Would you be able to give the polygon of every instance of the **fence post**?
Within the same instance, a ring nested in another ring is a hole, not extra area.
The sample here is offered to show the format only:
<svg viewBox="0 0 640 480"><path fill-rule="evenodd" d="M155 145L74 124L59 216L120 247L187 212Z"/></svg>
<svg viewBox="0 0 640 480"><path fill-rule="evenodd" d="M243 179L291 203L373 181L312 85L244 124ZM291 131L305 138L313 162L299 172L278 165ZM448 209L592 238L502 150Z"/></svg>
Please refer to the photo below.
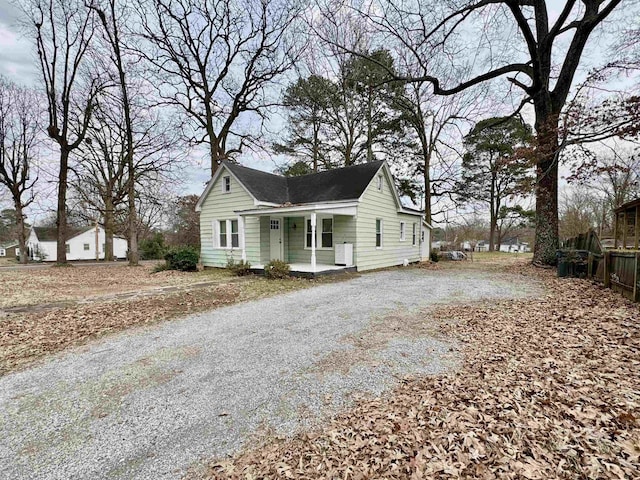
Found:
<svg viewBox="0 0 640 480"><path fill-rule="evenodd" d="M636 252L635 255L635 259L633 283L633 301L638 303L639 299L638 282L640 280L639 277L639 264L640 252Z"/></svg>
<svg viewBox="0 0 640 480"><path fill-rule="evenodd" d="M604 260L603 277L604 287L606 288L610 288L610 272L609 274L610 267L611 257L610 259L611 253L610 251L605 251L604 253L603 262Z"/></svg>
<svg viewBox="0 0 640 480"><path fill-rule="evenodd" d="M593 258L593 254L589 250L588 257L587 274L587 278L590 279L592 278Z"/></svg>

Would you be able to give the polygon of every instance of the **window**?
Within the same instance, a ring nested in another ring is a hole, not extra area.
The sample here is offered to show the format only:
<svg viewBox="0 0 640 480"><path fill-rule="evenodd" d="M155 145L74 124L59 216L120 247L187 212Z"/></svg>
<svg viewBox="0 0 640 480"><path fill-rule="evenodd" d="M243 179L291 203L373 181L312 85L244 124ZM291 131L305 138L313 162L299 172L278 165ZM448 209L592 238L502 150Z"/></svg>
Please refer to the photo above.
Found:
<svg viewBox="0 0 640 480"><path fill-rule="evenodd" d="M66 253L69 254L70 252L70 245L68 244L66 244Z"/></svg>
<svg viewBox="0 0 640 480"><path fill-rule="evenodd" d="M238 218L233 220L221 220L214 222L214 229L217 229L217 235L214 231L214 240L217 236L217 241L215 246L213 247L226 249L233 248L240 248L239 241L239 222Z"/></svg>
<svg viewBox="0 0 640 480"><path fill-rule="evenodd" d="M306 219L306 247L311 249L312 245L312 230L311 219Z"/></svg>
<svg viewBox="0 0 640 480"><path fill-rule="evenodd" d="M377 189L380 191L384 190L383 189L383 178L382 174L379 174L377 177Z"/></svg>
<svg viewBox="0 0 640 480"><path fill-rule="evenodd" d="M102 252L106 252L106 245L104 242L102 245Z"/></svg>
<svg viewBox="0 0 640 480"><path fill-rule="evenodd" d="M231 244L232 248L238 248L239 246L239 239L238 224L238 220L232 220L230 221L231 225Z"/></svg>
<svg viewBox="0 0 640 480"><path fill-rule="evenodd" d="M227 222L223 220L219 222L219 246L222 248L226 248L228 244L227 241Z"/></svg>
<svg viewBox="0 0 640 480"><path fill-rule="evenodd" d="M5 255L6 257L6 250L4 249L0 249L0 256L4 257Z"/></svg>
<svg viewBox="0 0 640 480"><path fill-rule="evenodd" d="M85 243L84 245L83 243L83 247L84 251L89 251L90 249L90 245L89 243Z"/></svg>
<svg viewBox="0 0 640 480"><path fill-rule="evenodd" d="M332 218L322 218L321 248L332 248L333 244L332 240L333 220Z"/></svg>
<svg viewBox="0 0 640 480"><path fill-rule="evenodd" d="M416 241L417 239L417 224L415 223L413 223L412 240L412 244L414 247L417 243Z"/></svg>
<svg viewBox="0 0 640 480"><path fill-rule="evenodd" d="M318 217L316 228L316 243L315 241L316 248L322 248L329 249L333 248L333 217ZM305 248L310 249L312 244L312 232L311 219L306 217L305 222Z"/></svg>
<svg viewBox="0 0 640 480"><path fill-rule="evenodd" d="M382 219L376 219L376 248L382 248L382 231L383 233Z"/></svg>
<svg viewBox="0 0 640 480"><path fill-rule="evenodd" d="M224 193L228 193L231 191L231 187L230 176L225 176L223 177L222 188Z"/></svg>
<svg viewBox="0 0 640 480"><path fill-rule="evenodd" d="M400 222L400 241L405 241L405 222Z"/></svg>

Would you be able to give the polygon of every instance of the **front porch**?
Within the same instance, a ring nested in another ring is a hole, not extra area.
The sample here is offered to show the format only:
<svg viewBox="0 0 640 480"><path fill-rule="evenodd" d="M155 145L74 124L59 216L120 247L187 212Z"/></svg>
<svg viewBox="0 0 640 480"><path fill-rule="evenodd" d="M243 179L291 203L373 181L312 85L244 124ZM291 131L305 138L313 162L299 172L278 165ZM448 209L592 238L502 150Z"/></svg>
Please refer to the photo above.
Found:
<svg viewBox="0 0 640 480"><path fill-rule="evenodd" d="M289 263L291 276L306 278L314 278L320 276L344 273L353 273L357 271L355 266L348 267L344 266L316 264L315 268L309 263ZM251 267L251 270L260 274L264 273L264 265L256 265Z"/></svg>
<svg viewBox="0 0 640 480"><path fill-rule="evenodd" d="M355 271L356 215L355 205L323 205L264 208L236 213L243 219L239 223L243 225L251 222L256 225L255 233L246 239L246 248L254 252L251 257L257 260L252 262L252 270L264 272L264 266L273 260L282 260L290 265L292 275L309 277L345 271Z"/></svg>

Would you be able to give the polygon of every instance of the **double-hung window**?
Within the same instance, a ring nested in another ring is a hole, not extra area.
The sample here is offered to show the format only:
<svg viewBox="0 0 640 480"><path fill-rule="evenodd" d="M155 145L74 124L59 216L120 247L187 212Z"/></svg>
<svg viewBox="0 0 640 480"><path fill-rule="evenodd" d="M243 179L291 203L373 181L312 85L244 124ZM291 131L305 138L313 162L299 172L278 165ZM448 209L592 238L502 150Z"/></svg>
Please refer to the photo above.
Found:
<svg viewBox="0 0 640 480"><path fill-rule="evenodd" d="M417 243L417 224L415 223L413 223L412 240L412 244L414 247Z"/></svg>
<svg viewBox="0 0 640 480"><path fill-rule="evenodd" d="M377 218L379 219L376 219L376 248L382 248L383 242L382 236L383 234L383 228L382 219Z"/></svg>
<svg viewBox="0 0 640 480"><path fill-rule="evenodd" d="M400 222L400 241L405 241L405 222Z"/></svg>
<svg viewBox="0 0 640 480"><path fill-rule="evenodd" d="M217 221L217 248L239 248L239 224L237 219L233 220L221 220Z"/></svg>
<svg viewBox="0 0 640 480"><path fill-rule="evenodd" d="M222 191L225 193L229 193L231 190L231 185L230 176L224 176L222 179Z"/></svg>
<svg viewBox="0 0 640 480"><path fill-rule="evenodd" d="M84 251L89 251L90 249L90 244L86 243L82 245L84 246L83 247Z"/></svg>
<svg viewBox="0 0 640 480"><path fill-rule="evenodd" d="M333 218L329 217L319 218L316 227L316 248L326 248L328 249L333 248ZM311 219L307 218L305 221L305 244L306 248L310 249L312 245L312 232Z"/></svg>

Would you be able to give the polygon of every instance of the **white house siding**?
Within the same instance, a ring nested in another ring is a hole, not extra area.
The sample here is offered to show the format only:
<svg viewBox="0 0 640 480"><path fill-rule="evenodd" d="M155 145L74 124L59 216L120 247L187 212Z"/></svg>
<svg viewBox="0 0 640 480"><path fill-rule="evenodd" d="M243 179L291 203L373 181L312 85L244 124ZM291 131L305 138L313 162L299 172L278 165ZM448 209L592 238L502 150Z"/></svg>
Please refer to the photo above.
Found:
<svg viewBox="0 0 640 480"><path fill-rule="evenodd" d="M84 260L96 260L96 248L95 229L92 228L68 240L65 244L69 245L67 256L67 261ZM44 254L40 259L49 262L53 262L57 261L57 241L38 241L35 231L32 230L28 238L27 243L32 252ZM121 259L126 258L128 247L126 239L115 237L113 238L114 257ZM100 227L98 233L98 259L104 259L105 253L104 249L105 245L106 235L104 229ZM84 249L85 244L89 244L89 250Z"/></svg>
<svg viewBox="0 0 640 480"><path fill-rule="evenodd" d="M353 216L335 215L333 218L333 241L334 247L330 249L316 248L316 260L318 264L335 265L335 244L340 243L353 243L356 250L356 220ZM305 248L305 217L293 217L289 219L288 238L288 259L289 263L311 263L311 250ZM322 215L318 213L318 226L320 226ZM357 260L354 251L354 262ZM295 223L296 229L292 228Z"/></svg>
<svg viewBox="0 0 640 480"><path fill-rule="evenodd" d="M355 252L357 269L360 271L403 264L405 260L416 262L421 260L419 238L420 226L422 221L420 216L398 213L391 182L385 172L382 192L377 187L377 177L373 179L363 194L359 205L356 226L356 234L358 242L354 248ZM376 221L379 217L383 222L382 248L376 248ZM416 240L416 245L412 245L412 226L415 222L418 236ZM400 222L405 222L405 241L400 241Z"/></svg>
<svg viewBox="0 0 640 480"><path fill-rule="evenodd" d="M69 250L67 254L67 260L96 260L96 233L95 229L90 229L68 240ZM125 239L114 237L113 242L114 257L122 259L126 258L127 254L127 242ZM105 251L106 234L103 228L99 228L98 233L98 259L104 259ZM85 244L88 244L89 250L84 249Z"/></svg>
<svg viewBox="0 0 640 480"><path fill-rule="evenodd" d="M202 205L200 215L201 259L204 266L217 267L225 267L231 255L237 261L242 258L242 248L227 249L215 248L213 236L214 232L213 222L218 220L237 219L235 211L255 208L253 197L231 175L231 191L227 193L222 192L222 178L228 175L222 171ZM260 263L260 222L258 218L248 216L245 220L245 240L247 261L254 265Z"/></svg>

